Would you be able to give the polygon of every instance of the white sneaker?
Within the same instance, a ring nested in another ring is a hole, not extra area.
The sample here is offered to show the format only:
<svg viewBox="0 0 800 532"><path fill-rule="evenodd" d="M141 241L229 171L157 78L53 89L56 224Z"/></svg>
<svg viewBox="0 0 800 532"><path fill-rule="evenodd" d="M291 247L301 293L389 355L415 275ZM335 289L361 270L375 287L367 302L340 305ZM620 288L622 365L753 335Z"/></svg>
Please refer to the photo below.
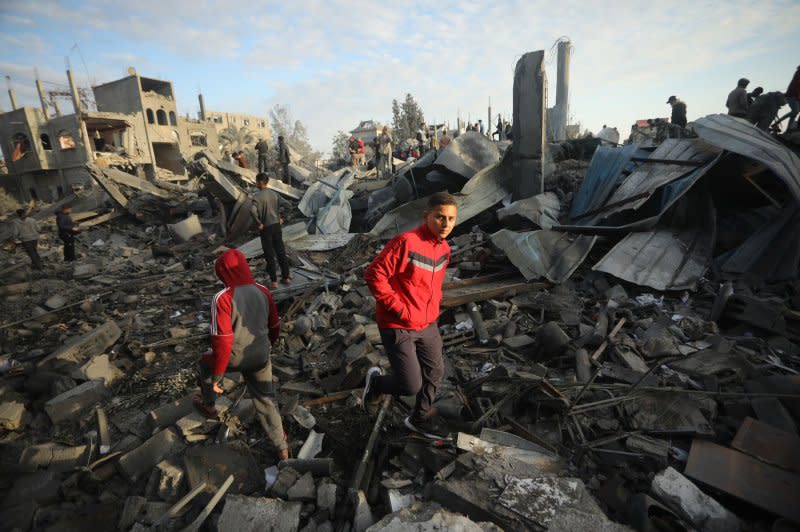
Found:
<svg viewBox="0 0 800 532"><path fill-rule="evenodd" d="M375 366L370 368L367 372L365 380L365 385L362 394L362 406L365 410L367 409L368 399L370 397L372 389L372 379L378 375L382 375L382 371L380 367Z"/></svg>

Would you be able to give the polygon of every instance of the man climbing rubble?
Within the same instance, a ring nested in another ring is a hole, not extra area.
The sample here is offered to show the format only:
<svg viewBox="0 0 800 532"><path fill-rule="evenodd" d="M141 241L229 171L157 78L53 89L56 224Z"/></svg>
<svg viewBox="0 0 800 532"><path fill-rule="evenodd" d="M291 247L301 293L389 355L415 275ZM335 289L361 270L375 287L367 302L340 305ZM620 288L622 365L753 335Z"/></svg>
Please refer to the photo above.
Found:
<svg viewBox="0 0 800 532"><path fill-rule="evenodd" d="M422 225L391 240L365 271L364 277L376 301L376 317L383 345L386 349L393 374L382 377L380 368L374 367L368 371L362 399L366 407L378 394L416 395L416 401L411 414L404 420L407 428L429 436L440 436L443 432L436 419L436 408L433 404L437 387L444 373L442 350L443 346L437 323L442 292L442 284L450 257L450 249L445 239L454 228L457 214L456 200L452 195L440 192L430 196Z"/></svg>
<svg viewBox="0 0 800 532"><path fill-rule="evenodd" d="M199 381L201 394L194 399L195 406L205 417L216 418L218 413L214 407L216 396L224 393L221 382L227 369L241 372L255 407L257 417L281 460L288 458L288 445L279 412L273 400L274 396L270 355L271 347L277 339L280 331L280 319L271 292L265 287L256 283L244 254L234 248L223 253L215 262L216 275L226 286L213 297L211 311L211 352L202 356L199 363L200 369Z"/></svg>
<svg viewBox="0 0 800 532"><path fill-rule="evenodd" d="M666 103L670 104L672 109L671 116L671 123L681 128L685 128L687 124L687 105L682 101L673 95L668 98Z"/></svg>

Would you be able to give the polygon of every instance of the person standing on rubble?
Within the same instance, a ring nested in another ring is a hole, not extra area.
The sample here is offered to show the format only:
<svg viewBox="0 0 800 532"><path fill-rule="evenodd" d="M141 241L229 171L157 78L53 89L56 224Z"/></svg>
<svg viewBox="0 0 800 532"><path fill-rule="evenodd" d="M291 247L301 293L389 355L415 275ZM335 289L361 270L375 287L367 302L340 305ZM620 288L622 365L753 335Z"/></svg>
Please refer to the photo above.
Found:
<svg viewBox="0 0 800 532"><path fill-rule="evenodd" d="M387 177L391 176L392 170L392 140L389 134L387 126L384 126L381 133L378 138L380 146L380 175L383 177Z"/></svg>
<svg viewBox="0 0 800 532"><path fill-rule="evenodd" d="M357 170L359 157L358 159L359 148L358 143L354 135L350 135L348 139L348 151L351 157L351 166Z"/></svg>
<svg viewBox="0 0 800 532"><path fill-rule="evenodd" d="M284 183L291 185L291 180L289 172L290 156L289 149L284 140L284 136L280 135L278 138L278 147L277 145L278 156L277 161L281 168L281 176Z"/></svg>
<svg viewBox="0 0 800 532"><path fill-rule="evenodd" d="M446 128L443 128L441 137L439 142L441 149L443 149L447 147L451 141L451 138Z"/></svg>
<svg viewBox="0 0 800 532"><path fill-rule="evenodd" d="M64 242L63 253L65 262L71 262L76 260L74 243L76 234L80 232L79 226L72 220L71 215L72 207L64 205L60 211L56 213L56 220L59 237Z"/></svg>
<svg viewBox="0 0 800 532"><path fill-rule="evenodd" d="M748 111L747 119L763 131L768 131L770 125L775 119L780 108L787 103L784 93L777 91L766 93L758 97Z"/></svg>
<svg viewBox="0 0 800 532"><path fill-rule="evenodd" d="M790 118L787 127L787 131L797 128L797 116L800 111L800 66L798 66L785 93L786 103L790 106L790 111L781 117L776 124L776 126L786 118Z"/></svg>
<svg viewBox="0 0 800 532"><path fill-rule="evenodd" d="M276 192L267 188L269 179L268 175L264 173L258 173L256 179L256 185L259 190L254 197L251 213L259 232L263 252L267 265L267 273L270 279L270 287L274 289L278 288L276 268L276 258L281 270L281 282L287 285L291 283L291 279L289 263L282 238L282 220L279 210L280 198Z"/></svg>
<svg viewBox="0 0 800 532"><path fill-rule="evenodd" d="M241 150L236 154L235 159L237 162L239 167L246 169L249 169L249 166L245 152Z"/></svg>
<svg viewBox="0 0 800 532"><path fill-rule="evenodd" d="M29 211L25 209L17 209L18 219L14 220L13 225L13 241L20 244L31 259L32 268L35 270L42 270L42 264L38 252L38 242L40 229L37 221L29 216Z"/></svg>
<svg viewBox="0 0 800 532"><path fill-rule="evenodd" d="M265 287L256 283L244 254L236 249L229 249L216 260L215 272L226 287L213 297L211 311L211 352L203 355L199 362L200 374L199 378L200 394L194 397L195 407L208 418L217 418L217 412L214 406L217 396L224 393L221 383L227 370L241 372L255 407L257 417L281 460L289 458L287 438L278 409L275 404L270 355L272 346L278 338L280 330L280 319L271 292Z"/></svg>
<svg viewBox="0 0 800 532"><path fill-rule="evenodd" d="M670 104L672 109L671 118L671 123L682 128L685 128L687 124L687 105L681 100L679 100L676 96L672 95L668 99L666 103Z"/></svg>
<svg viewBox="0 0 800 532"><path fill-rule="evenodd" d="M394 374L382 376L380 368L374 367L368 370L362 399L365 407L379 394L416 395L416 400L412 413L403 421L409 429L431 436L441 436L442 429L438 426L434 402L437 388L444 374L443 346L437 323L445 273L450 260L450 248L446 240L454 227L457 215L457 205L455 197L447 193L440 192L430 195L424 214L423 224L392 239L366 269L363 277L376 300L376 317L383 345L386 351Z"/></svg>
<svg viewBox="0 0 800 532"><path fill-rule="evenodd" d="M737 87L729 93L726 103L728 110L728 114L740 118L746 118L749 107L746 88L750 81L746 78L740 78L737 83Z"/></svg>
<svg viewBox="0 0 800 532"><path fill-rule="evenodd" d="M260 137L258 142L256 143L255 148L257 152L257 168L259 173L267 172L267 163L269 147L267 143L262 136Z"/></svg>

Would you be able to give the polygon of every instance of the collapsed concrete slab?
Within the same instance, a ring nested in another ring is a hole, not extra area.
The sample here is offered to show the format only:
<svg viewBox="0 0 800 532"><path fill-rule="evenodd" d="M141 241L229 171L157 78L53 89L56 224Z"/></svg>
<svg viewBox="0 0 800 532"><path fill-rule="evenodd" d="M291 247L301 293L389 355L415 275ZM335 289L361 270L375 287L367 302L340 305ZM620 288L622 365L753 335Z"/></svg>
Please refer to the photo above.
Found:
<svg viewBox="0 0 800 532"><path fill-rule="evenodd" d="M70 342L52 353L39 362L37 366L41 369L57 369L76 364L80 364L92 356L100 354L118 340L122 332L113 320L108 320L102 325Z"/></svg>
<svg viewBox="0 0 800 532"><path fill-rule="evenodd" d="M693 483L687 478L671 467L669 467L654 477L651 486L652 492L669 506L681 514L700 530L707 532L734 532L741 529L741 525L737 517L721 505L715 500L704 493Z"/></svg>
<svg viewBox="0 0 800 532"><path fill-rule="evenodd" d="M184 446L176 431L170 428L157 433L135 449L123 455L117 463L117 467L126 478L133 481L143 474L147 473L167 456L180 452Z"/></svg>
<svg viewBox="0 0 800 532"><path fill-rule="evenodd" d="M53 423L56 424L68 419L72 418L78 414L99 403L107 394L105 385L103 380L92 380L79 385L53 398L46 402L44 408Z"/></svg>
<svg viewBox="0 0 800 532"><path fill-rule="evenodd" d="M302 503L298 502L288 502L277 499L250 497L232 494L225 497L225 505L218 522L217 529L241 532L260 532L266 530L277 532L294 532L298 530Z"/></svg>
<svg viewBox="0 0 800 532"><path fill-rule="evenodd" d="M482 522L476 523L467 517L449 511L443 508L439 504L428 502L421 502L396 512L388 514L379 521L368 528L366 532L405 532L409 530L414 530L420 532L434 532L442 530L458 530L464 532L501 532L502 528L490 522Z"/></svg>

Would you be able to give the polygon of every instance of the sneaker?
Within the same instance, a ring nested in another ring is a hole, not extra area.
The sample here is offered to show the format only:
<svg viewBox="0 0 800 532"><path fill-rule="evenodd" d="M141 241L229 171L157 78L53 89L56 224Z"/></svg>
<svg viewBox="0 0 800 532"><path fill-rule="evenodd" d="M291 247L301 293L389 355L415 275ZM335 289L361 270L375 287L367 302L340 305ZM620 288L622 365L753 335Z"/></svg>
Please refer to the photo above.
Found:
<svg viewBox="0 0 800 532"><path fill-rule="evenodd" d="M277 281L271 281L269 285L269 288L274 290L278 288L278 284Z"/></svg>
<svg viewBox="0 0 800 532"><path fill-rule="evenodd" d="M290 285L292 281L292 277L290 276L287 277L282 279L281 282L282 284L286 285Z"/></svg>
<svg viewBox="0 0 800 532"><path fill-rule="evenodd" d="M374 394L372 390L372 380L375 376L382 375L382 371L379 367L375 366L370 368L367 372L365 380L365 384L364 389L362 395L362 406L366 411L368 403L372 400Z"/></svg>
<svg viewBox="0 0 800 532"><path fill-rule="evenodd" d="M415 415L409 415L404 420L404 424L408 429L418 433L427 438L434 439L446 439L449 435L449 431L438 423L435 414L426 418L422 418Z"/></svg>

